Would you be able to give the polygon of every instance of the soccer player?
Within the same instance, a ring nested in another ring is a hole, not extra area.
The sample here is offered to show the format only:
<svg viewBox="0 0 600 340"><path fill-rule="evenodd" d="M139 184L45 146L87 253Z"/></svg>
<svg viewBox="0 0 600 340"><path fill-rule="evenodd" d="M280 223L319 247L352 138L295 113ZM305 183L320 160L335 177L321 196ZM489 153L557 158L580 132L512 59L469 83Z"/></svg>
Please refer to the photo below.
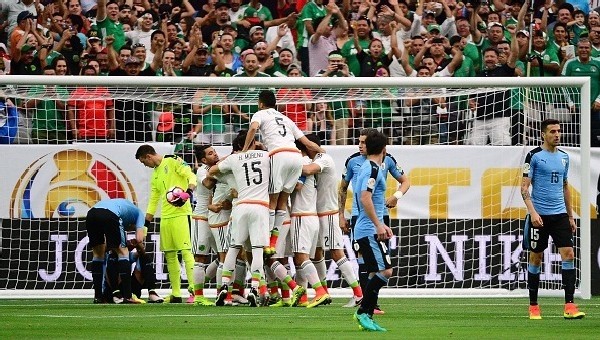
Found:
<svg viewBox="0 0 600 340"><path fill-rule="evenodd" d="M562 281L565 292L565 305L563 315L565 319L582 319L586 314L579 311L574 302L576 271L574 264L573 235L576 230L576 225L571 204L571 197L568 182L569 158L565 152L557 148L559 144L561 135L560 121L553 119L546 119L541 124L542 145L534 149L527 154L523 168L523 178L521 186L521 193L529 214L526 219L525 224L524 246L529 249L528 278L529 300L530 298L529 315L530 319L537 320L541 319L540 307L537 300L543 251L548 247L548 239L550 235L560 253L562 261ZM531 195L528 189L532 186Z"/></svg>
<svg viewBox="0 0 600 340"><path fill-rule="evenodd" d="M216 305L231 304L233 288L231 284L231 278L236 267L236 259L242 247L252 251L251 272L251 290L248 296L250 306L254 307L258 306L258 292L260 281L264 279L263 258L263 248L268 245L269 239L268 220L269 222L268 192L270 169L270 161L268 152L255 148L257 142L250 144L250 150L246 152L237 152L227 157L216 165L212 166L208 173L211 177L228 174L234 175L237 191L237 200L230 230L230 244L224 261L223 270L222 285L217 300ZM241 131L234 144L241 142L240 138L245 138L245 131Z"/></svg>
<svg viewBox="0 0 600 340"><path fill-rule="evenodd" d="M216 250L216 245L215 240L208 222L209 208L215 183L215 179L207 178L207 173L210 168L219 161L219 156L212 146L208 145L199 145L194 148L195 156L200 165L197 171L196 204L193 213L194 222L192 226L192 232L191 239L195 262L193 270L194 280L194 304L202 306L211 306L214 304L206 298L203 291L205 283L207 269L209 265L210 256L209 256L211 248ZM213 266L217 268L219 264L217 259ZM212 209L221 207L216 205Z"/></svg>
<svg viewBox="0 0 600 340"><path fill-rule="evenodd" d="M372 317L377 303L379 290L385 285L392 274L391 263L389 253L389 240L393 235L392 231L383 221L385 205L386 177L381 168L386 154L386 136L380 132L376 130L368 132L365 141L367 159L362 165L357 175L357 185L354 190L354 198L358 203L358 215L354 229L355 241L363 258L365 266L369 273L369 280L366 286L365 294L358 309L353 316L358 321L360 329L372 331L387 331L374 321Z"/></svg>
<svg viewBox="0 0 600 340"><path fill-rule="evenodd" d="M369 133L377 130L367 128L360 131L359 142L359 152L352 155L346 160L344 172L340 183L338 195L339 213L339 220L342 231L348 232L349 230L345 216L345 207L348 187L351 182L353 188L357 188L357 179L356 175L362 165L366 160L366 147L365 143L366 137ZM394 177L399 184L396 192L386 200L384 215L383 220L386 225L390 223L388 208L392 208L396 206L399 199L410 189L410 180L401 167L391 154L385 154L383 171L388 172ZM360 253L358 258L359 268L359 281L363 292L365 291L368 280L368 273L362 260ZM355 225L358 214L358 201L354 199L352 203L351 222L351 228ZM375 314L384 314L378 307L375 310ZM353 299L345 306L352 307Z"/></svg>
<svg viewBox="0 0 600 340"><path fill-rule="evenodd" d="M144 218L144 213L131 202L125 199L108 199L97 202L88 212L86 218L86 228L89 239L89 244L92 248L93 258L91 265L91 270L94 289L94 303L103 303L103 297L102 289L103 283L103 270L105 255L107 248L118 254L118 275L122 288L123 303L141 303L136 299L132 299L131 284L131 266L129 260L129 251L126 244L126 230L133 224L136 230L136 240L141 244L144 240L144 228L147 224Z"/></svg>
<svg viewBox="0 0 600 340"><path fill-rule="evenodd" d="M165 301L171 303L181 303L181 269L178 254L180 252L184 262L189 286L194 287L193 271L194 263L194 258L191 251L190 231L192 210L189 201L196 186L196 176L189 165L179 157L174 155L159 155L152 146L146 144L139 147L135 156L145 166L154 169L151 180L151 191L145 218L147 222L152 220L158 204L161 203L160 237L160 250L164 252L172 291ZM178 194L178 199L170 203L166 198L167 192L174 187L179 187L188 190Z"/></svg>
<svg viewBox="0 0 600 340"><path fill-rule="evenodd" d="M271 90L262 90L259 95L258 103L259 109L252 117L250 127L246 137L243 152L247 151L255 138L256 132L260 131L263 143L269 152L271 159L271 176L269 180L269 207L270 211L269 224L272 234L269 246L266 250L267 255L273 255L278 233L286 218L288 198L301 174L302 168L302 157L295 144L296 139L313 152L322 152L323 150L305 137L301 130L287 117L276 110L276 96Z"/></svg>
<svg viewBox="0 0 600 340"><path fill-rule="evenodd" d="M318 176L317 187L317 212L319 220L319 241L314 259L322 283L326 286L325 276L326 270L324 259L324 248L330 250L331 256L336 263L346 281L353 290L353 297L349 303L344 306L353 307L358 305L362 299L363 295L359 282L356 278L353 267L347 258L344 253L344 245L342 233L339 223L337 185L337 174L334 161L331 156L325 153L313 153L307 150L301 145L299 145L300 150L312 159L311 163L303 166L302 174L305 176L313 175ZM320 138L314 134L310 134L305 136L320 146ZM319 266L323 267L319 270Z"/></svg>

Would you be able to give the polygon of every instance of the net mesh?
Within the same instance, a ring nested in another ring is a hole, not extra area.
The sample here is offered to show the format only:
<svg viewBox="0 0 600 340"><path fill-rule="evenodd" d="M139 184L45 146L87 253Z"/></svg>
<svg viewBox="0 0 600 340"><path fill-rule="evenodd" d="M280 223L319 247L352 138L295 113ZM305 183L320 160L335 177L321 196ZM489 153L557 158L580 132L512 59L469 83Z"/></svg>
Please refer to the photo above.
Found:
<svg viewBox="0 0 600 340"><path fill-rule="evenodd" d="M525 210L519 191L522 162L531 145L539 145L539 124L545 118L561 119L563 133L562 146L578 147L580 128L579 101L580 87L515 88L331 88L269 88L276 92L280 111L290 116L303 131L317 133L325 145L349 145L330 149L340 173L348 156L355 152L360 130L367 127L379 129L388 135L392 153L411 179L412 187L407 197L390 214L395 237L391 244L394 273L388 285L394 288L499 288L507 291L526 288L526 267L521 238ZM124 143L97 146L78 143L73 146L19 146L14 152L33 155L16 172L24 173L4 189L2 219L2 256L0 268L0 289L68 289L91 288L90 275L85 266L90 260L83 217L95 199L67 199L83 192L99 198L128 197L145 208L149 176L132 157L131 148L123 151ZM248 119L257 109L258 94L265 87L221 88L163 87L109 87L102 91L96 86L4 86L3 95L18 104L19 124L15 144L61 144L75 141L74 130L86 130L83 139L80 131L77 141L172 142L178 146L168 148L194 162L185 143L210 143L223 146L218 150L223 155L229 153L231 140L238 130L248 126ZM545 253L541 289L561 290L560 257L551 245ZM168 288L167 272L157 245L158 227L151 226L148 249L154 256L159 287ZM73 184L71 194L57 199L35 186L41 176L52 186L59 180ZM332 287L347 287L333 261L328 261L328 278ZM72 148L84 150L88 155L68 153L48 169L39 163ZM75 168L68 179L55 175L66 163ZM114 134L110 134L110 116L105 109L114 107ZM388 196L396 190L397 184L391 177L388 181ZM350 242L345 238L349 259L354 260ZM576 260L580 254L579 237L575 235ZM80 184L88 179L95 183L93 188ZM503 145L499 148L475 146L484 144ZM580 278L580 263L576 261L577 277ZM122 152L126 161L114 160ZM349 211L352 193L346 205Z"/></svg>

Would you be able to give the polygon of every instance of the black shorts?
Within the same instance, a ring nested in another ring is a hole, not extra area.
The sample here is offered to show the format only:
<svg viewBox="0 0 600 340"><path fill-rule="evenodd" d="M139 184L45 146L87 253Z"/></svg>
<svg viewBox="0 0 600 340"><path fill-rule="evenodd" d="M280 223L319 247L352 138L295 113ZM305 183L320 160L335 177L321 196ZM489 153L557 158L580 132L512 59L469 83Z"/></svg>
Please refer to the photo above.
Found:
<svg viewBox="0 0 600 340"><path fill-rule="evenodd" d="M351 234L350 235L350 239L353 244L352 245L353 249L355 253L355 257L358 258L360 254L360 251L358 250L360 247L354 237L354 227L355 227L358 216L354 215L355 216L351 216L350 225ZM390 226L390 216L388 215L384 215L383 217L383 221L386 226Z"/></svg>
<svg viewBox="0 0 600 340"><path fill-rule="evenodd" d="M569 221L569 216L565 213L552 215L545 215L541 216L543 223L543 227L539 228L534 228L528 215L526 219L525 236L527 243L528 249L535 253L542 253L548 246L548 241L549 237L552 237L553 242L557 248L569 247L573 247L573 235Z"/></svg>
<svg viewBox="0 0 600 340"><path fill-rule="evenodd" d="M93 208L88 211L86 219L86 228L89 239L89 246L93 247L99 245L106 243L107 248L111 249L121 247L126 247L126 234L119 217L110 210L101 208Z"/></svg>
<svg viewBox="0 0 600 340"><path fill-rule="evenodd" d="M370 273L378 272L387 269L392 268L389 250L389 241L377 241L377 235L364 237L355 241L355 251L358 245L358 250L361 254L367 271Z"/></svg>

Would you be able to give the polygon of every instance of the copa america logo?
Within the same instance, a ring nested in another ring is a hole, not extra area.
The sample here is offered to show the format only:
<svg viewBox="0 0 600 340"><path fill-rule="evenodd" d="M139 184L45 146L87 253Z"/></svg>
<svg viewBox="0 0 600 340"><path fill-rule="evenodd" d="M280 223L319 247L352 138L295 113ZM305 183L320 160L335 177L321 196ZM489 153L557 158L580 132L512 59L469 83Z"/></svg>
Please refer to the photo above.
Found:
<svg viewBox="0 0 600 340"><path fill-rule="evenodd" d="M130 181L120 167L108 158L98 153L82 150L68 149L47 154L32 162L21 175L11 194L10 213L11 218L69 218L85 217L89 209L100 200L111 198L125 198L137 203L135 192Z"/></svg>

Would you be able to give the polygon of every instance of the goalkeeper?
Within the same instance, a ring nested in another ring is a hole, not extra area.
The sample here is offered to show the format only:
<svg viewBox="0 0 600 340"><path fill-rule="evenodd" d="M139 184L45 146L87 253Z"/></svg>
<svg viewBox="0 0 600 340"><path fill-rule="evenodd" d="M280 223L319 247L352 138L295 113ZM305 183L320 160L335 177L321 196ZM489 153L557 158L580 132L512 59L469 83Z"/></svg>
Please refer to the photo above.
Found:
<svg viewBox="0 0 600 340"><path fill-rule="evenodd" d="M193 287L193 274L194 258L191 251L190 231L192 208L189 202L196 185L196 177L191 168L179 157L172 155L163 156L157 153L151 145L143 145L138 148L135 156L141 163L150 168L154 169L151 181L151 191L146 214L146 222L152 221L158 204L161 203L160 240L160 250L164 252L172 290L171 295L166 298L164 302L181 303L181 272L178 251L182 255L188 280L188 286ZM175 194L175 200L169 201L165 198L167 193L173 187L187 188L187 191Z"/></svg>

